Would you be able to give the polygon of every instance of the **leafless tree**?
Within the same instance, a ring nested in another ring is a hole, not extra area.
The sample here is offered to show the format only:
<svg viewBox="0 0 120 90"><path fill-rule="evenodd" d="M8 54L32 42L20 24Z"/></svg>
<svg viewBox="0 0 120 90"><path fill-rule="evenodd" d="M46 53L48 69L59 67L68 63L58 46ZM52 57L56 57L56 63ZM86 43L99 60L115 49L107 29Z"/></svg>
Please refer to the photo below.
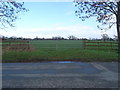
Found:
<svg viewBox="0 0 120 90"><path fill-rule="evenodd" d="M7 26L13 27L14 27L14 26L13 22L19 17L17 16L19 12L24 12L29 11L27 9L22 6L24 6L24 2L9 1L9 0L8 1L2 0L0 2L0 28L3 29L9 27Z"/></svg>
<svg viewBox="0 0 120 90"><path fill-rule="evenodd" d="M110 28L115 24L116 24L118 39L118 44L119 42L118 47L119 47L118 51L120 54L120 1L118 0L117 1L113 0L113 2L109 1L111 0L107 0L107 2L106 2L103 0L96 0L96 2L93 2L93 0L85 0L87 1L83 0L85 1L78 0L74 0L75 6L76 7L77 7L76 11L75 12L78 17L83 21L88 18L92 17L96 17L96 21L97 21L103 25L107 25L108 28ZM116 20L116 21L111 20L115 17L112 16L115 16ZM102 29L99 25L98 28L100 28L102 31L103 27Z"/></svg>

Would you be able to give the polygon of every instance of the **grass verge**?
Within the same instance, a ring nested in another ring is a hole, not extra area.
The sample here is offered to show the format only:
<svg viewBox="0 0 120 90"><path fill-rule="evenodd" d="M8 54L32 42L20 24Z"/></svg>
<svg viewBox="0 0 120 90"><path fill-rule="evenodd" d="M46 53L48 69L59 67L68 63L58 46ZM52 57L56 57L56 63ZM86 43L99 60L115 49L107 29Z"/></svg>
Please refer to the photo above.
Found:
<svg viewBox="0 0 120 90"><path fill-rule="evenodd" d="M65 50L61 49L63 50L57 49L59 50L47 49L42 49L44 50L40 49L42 50L37 50L29 52L27 51L10 51L3 53L2 58L3 61L1 62L5 63L9 63L12 62L10 63L19 62L34 62L49 61L84 61L93 62L91 61L100 62L104 62L102 61L106 62L113 61L118 61L118 54L116 52L112 51L106 51L92 50L76 49L63 49Z"/></svg>

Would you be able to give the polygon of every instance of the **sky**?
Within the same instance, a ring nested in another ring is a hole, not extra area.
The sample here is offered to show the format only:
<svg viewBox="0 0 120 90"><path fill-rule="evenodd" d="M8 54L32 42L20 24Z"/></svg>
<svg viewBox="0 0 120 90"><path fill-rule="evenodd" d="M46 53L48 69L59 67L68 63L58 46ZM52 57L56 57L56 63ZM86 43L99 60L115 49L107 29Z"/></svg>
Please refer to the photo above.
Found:
<svg viewBox="0 0 120 90"><path fill-rule="evenodd" d="M33 38L37 37L42 38L51 38L54 36L60 36L66 38L70 36L71 35L73 35L79 38L101 38L101 34L106 33L107 33L109 37L114 37L115 34L116 36L116 28L115 26L111 29L105 32L97 28L97 24L98 24L95 19L96 18L86 19L86 21L82 21L75 15L75 11L76 9L73 2L25 2L24 7L28 9L29 9L29 11L24 13L25 12L23 12L18 15L19 19L16 20L15 24L15 28L8 28L5 30L1 30L1 32L0 34L9 37L14 36L18 37L29 38Z"/></svg>

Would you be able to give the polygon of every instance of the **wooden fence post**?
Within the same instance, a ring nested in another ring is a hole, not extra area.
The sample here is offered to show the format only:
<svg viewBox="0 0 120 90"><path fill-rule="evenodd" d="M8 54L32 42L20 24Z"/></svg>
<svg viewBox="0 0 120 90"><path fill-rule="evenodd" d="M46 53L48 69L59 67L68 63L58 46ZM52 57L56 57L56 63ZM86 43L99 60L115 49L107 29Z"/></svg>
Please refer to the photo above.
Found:
<svg viewBox="0 0 120 90"><path fill-rule="evenodd" d="M111 43L111 51L112 49L112 41Z"/></svg>
<svg viewBox="0 0 120 90"><path fill-rule="evenodd" d="M85 40L81 41L83 42L83 46L82 44L84 50L86 48L86 44Z"/></svg>
<svg viewBox="0 0 120 90"><path fill-rule="evenodd" d="M30 46L29 41L26 41L27 45L26 44L27 48L25 48L29 50L30 48Z"/></svg>

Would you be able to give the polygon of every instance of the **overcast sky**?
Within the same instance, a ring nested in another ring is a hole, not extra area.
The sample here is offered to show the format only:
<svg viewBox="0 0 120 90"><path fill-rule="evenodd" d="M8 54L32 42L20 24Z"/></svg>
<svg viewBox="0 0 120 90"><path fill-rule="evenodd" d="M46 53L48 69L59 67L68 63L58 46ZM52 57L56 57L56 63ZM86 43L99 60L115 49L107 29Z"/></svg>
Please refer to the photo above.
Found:
<svg viewBox="0 0 120 90"><path fill-rule="evenodd" d="M5 30L1 30L1 35L8 36L8 37L13 36L29 38L35 38L36 36L40 38L46 37L44 38L50 38L53 36L59 36L67 38L68 36L73 35L79 38L101 38L101 34L104 33L104 32L97 28L97 24L98 24L95 19L95 18L88 19L85 21L81 21L76 15L75 17L75 13L74 13L76 9L73 3L74 2L25 2L24 8L25 7L30 10L26 13L19 14L19 18L21 18L22 19L18 19L15 23L16 27L11 29L9 28ZM111 37L113 37L115 34L116 36L116 30L115 25L113 28L105 32Z"/></svg>

